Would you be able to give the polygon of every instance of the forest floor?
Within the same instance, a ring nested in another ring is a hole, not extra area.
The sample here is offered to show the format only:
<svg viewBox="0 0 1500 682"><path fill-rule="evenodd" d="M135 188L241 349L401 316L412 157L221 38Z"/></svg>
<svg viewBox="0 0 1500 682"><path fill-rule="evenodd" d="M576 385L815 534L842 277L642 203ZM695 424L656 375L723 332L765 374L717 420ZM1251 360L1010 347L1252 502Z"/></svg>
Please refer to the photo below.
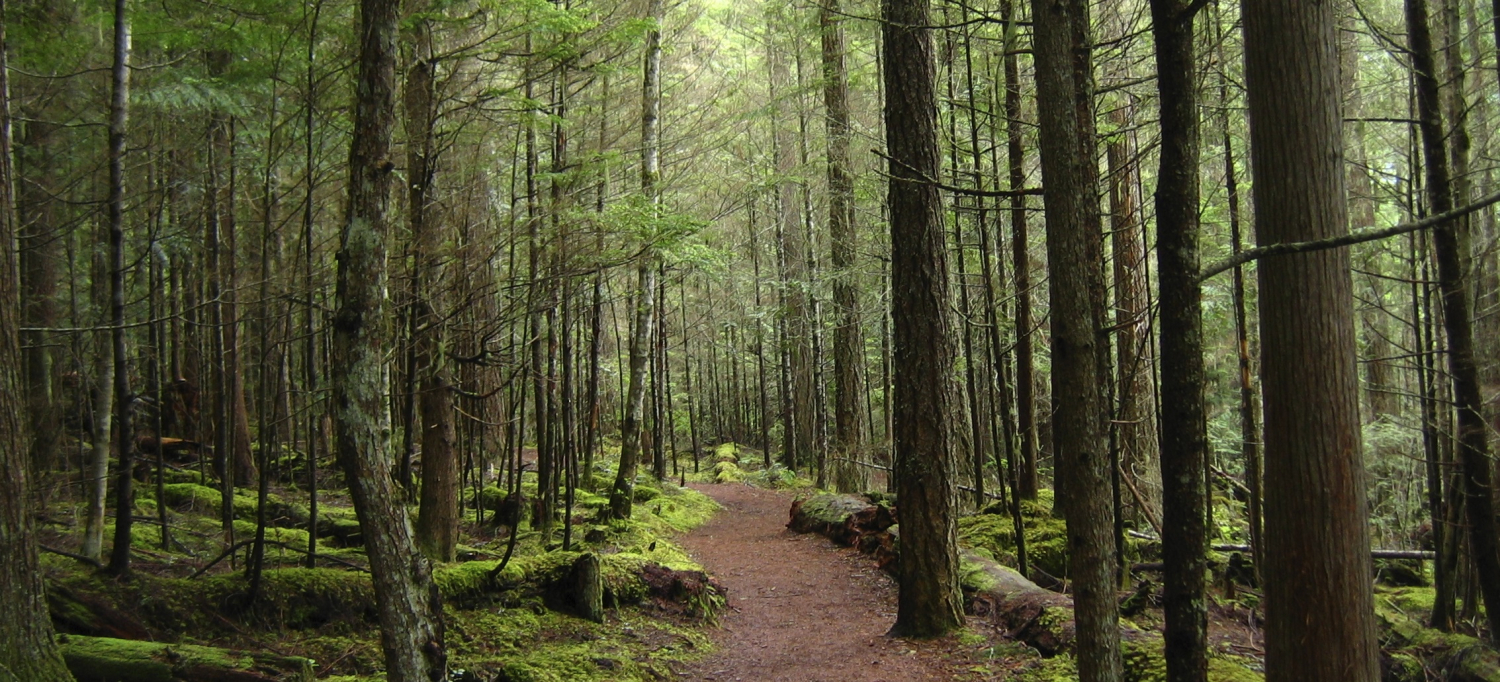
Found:
<svg viewBox="0 0 1500 682"><path fill-rule="evenodd" d="M974 675L969 652L956 636L928 642L886 637L896 612L896 587L894 581L857 550L838 547L817 534L796 534L786 528L792 493L733 483L692 485L720 503L725 509L704 525L679 538L679 543L728 589L728 610L720 618L719 651L679 672L684 679L726 682L741 680L849 681L854 682L942 680Z"/></svg>

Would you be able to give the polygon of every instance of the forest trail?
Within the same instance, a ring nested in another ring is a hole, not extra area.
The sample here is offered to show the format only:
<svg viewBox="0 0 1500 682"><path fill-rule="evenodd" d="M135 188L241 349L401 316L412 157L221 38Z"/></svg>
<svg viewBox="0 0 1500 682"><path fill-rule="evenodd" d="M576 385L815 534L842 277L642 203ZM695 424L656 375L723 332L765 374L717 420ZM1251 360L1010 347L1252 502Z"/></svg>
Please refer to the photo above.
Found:
<svg viewBox="0 0 1500 682"><path fill-rule="evenodd" d="M729 609L721 618L720 651L682 671L683 679L723 682L775 680L796 681L898 682L952 679L942 659L946 642L917 643L885 636L896 610L896 587L892 579L876 568L873 560L852 550L838 548L822 536L795 534L786 528L792 495L738 484L702 484L691 486L717 500L725 509L708 523L682 537L679 542L728 590Z"/></svg>

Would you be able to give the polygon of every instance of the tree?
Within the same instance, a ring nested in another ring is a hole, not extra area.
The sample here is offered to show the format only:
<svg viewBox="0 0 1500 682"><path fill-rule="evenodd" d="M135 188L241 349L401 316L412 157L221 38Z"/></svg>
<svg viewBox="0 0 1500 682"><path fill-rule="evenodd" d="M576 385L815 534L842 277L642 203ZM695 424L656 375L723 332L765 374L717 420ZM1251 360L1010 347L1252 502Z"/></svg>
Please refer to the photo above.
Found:
<svg viewBox="0 0 1500 682"><path fill-rule="evenodd" d="M22 396L20 341L17 333L20 312L19 281L15 251L17 222L13 198L11 117L5 3L0 0L0 246L5 254L0 260L0 679L31 682L62 682L72 680L54 643L52 625L48 614L41 568L38 560L29 481L27 421Z"/></svg>
<svg viewBox="0 0 1500 682"><path fill-rule="evenodd" d="M1162 541L1164 562L1165 652L1169 680L1176 682L1204 682L1207 678L1207 614L1205 596L1208 491L1206 487L1207 444L1202 324L1202 293L1199 281L1199 187L1200 143L1193 12L1183 0L1153 0L1151 4L1162 117L1162 149L1156 200L1161 312L1162 451L1160 464L1164 491Z"/></svg>
<svg viewBox="0 0 1500 682"><path fill-rule="evenodd" d="M411 29L413 57L406 76L404 97L407 144L408 224L410 228L415 262L412 280L412 324L415 331L412 371L418 384L418 395L413 397L419 411L423 461L420 500L416 531L418 541L427 556L436 561L453 561L456 555L460 515L458 454L454 448L453 392L446 359L444 324L435 301L442 274L443 233L433 206L432 189L437 162L434 129L436 114L432 25L427 19L417 19Z"/></svg>
<svg viewBox="0 0 1500 682"><path fill-rule="evenodd" d="M1108 352L1102 328L1102 236L1099 225L1097 179L1095 164L1088 4L1085 0L1036 0L1032 3L1039 109L1051 304L1053 357L1052 392L1055 401L1054 450L1058 463L1056 488L1067 492L1059 501L1067 523L1070 572L1075 588L1075 616L1078 634L1077 655L1080 677L1087 682L1120 680L1118 613L1115 594L1114 514L1110 455L1105 436L1102 362Z"/></svg>
<svg viewBox="0 0 1500 682"><path fill-rule="evenodd" d="M114 422L118 463L116 490L116 518L114 538L108 570L115 575L127 575L130 570L134 498L133 458L134 438L131 421L132 400L125 331L126 297L125 214L125 162L129 96L131 39L127 0L116 0L114 7L114 55L108 140L109 189L108 206L110 309L112 358L113 362Z"/></svg>
<svg viewBox="0 0 1500 682"><path fill-rule="evenodd" d="M828 143L829 241L832 251L835 321L834 340L835 428L834 441L841 457L856 457L863 446L865 430L864 416L859 403L864 387L864 348L854 267L857 241L853 179L849 170L850 122L848 75L845 60L845 43L838 0L822 0L820 15L824 100Z"/></svg>
<svg viewBox="0 0 1500 682"><path fill-rule="evenodd" d="M1259 266L1265 432L1265 549L1261 562L1265 583L1267 680L1333 680L1379 680L1360 429L1351 281L1347 248L1266 258ZM1339 5L1288 0L1256 0L1243 7L1257 242L1265 245L1329 237L1347 233L1336 13Z"/></svg>
<svg viewBox="0 0 1500 682"><path fill-rule="evenodd" d="M897 574L899 588L898 609L891 635L932 638L963 625L956 544L954 468L955 348L948 310L950 303L945 234L942 225L942 198L933 180L939 176L940 161L936 125L935 61L930 35L930 0L882 0L886 138L890 159L891 274L893 323L894 472L902 526L902 545Z"/></svg>
<svg viewBox="0 0 1500 682"><path fill-rule="evenodd" d="M657 268L654 257L642 256L637 268L636 316L629 344L629 385L625 401L625 413L621 423L621 454L609 503L612 516L617 519L627 519L631 517L634 484L641 448L641 428L647 379L646 373L653 346ZM647 36L644 75L642 83L642 132L641 187L654 216L660 202L658 186L660 170L660 112L661 96L660 75L662 54L660 28L663 15L663 0L648 0L647 19L654 23Z"/></svg>
<svg viewBox="0 0 1500 682"><path fill-rule="evenodd" d="M1462 465L1463 503L1478 581L1487 611L1491 642L1500 642L1500 554L1498 550L1488 430L1484 417L1475 353L1473 322L1470 307L1472 291L1466 265L1467 218L1437 228L1433 234L1442 297L1444 330L1449 341L1447 355L1457 413L1459 459ZM1428 208L1437 215L1454 209L1454 182L1450 177L1436 63L1425 0L1406 0L1405 7L1416 88L1425 172ZM1457 94L1461 105L1453 108L1462 112L1462 93ZM1455 159L1462 158L1462 151L1455 153ZM1452 86L1461 89L1461 81Z"/></svg>
<svg viewBox="0 0 1500 682"><path fill-rule="evenodd" d="M388 679L394 682L437 682L447 678L442 612L428 560L416 550L407 513L397 494L389 462L389 444L382 404L384 364L387 212L392 175L391 136L395 117L396 43L399 3L395 0L361 0L359 15L359 55L346 213L340 241L330 374L338 458L345 471L372 571Z"/></svg>

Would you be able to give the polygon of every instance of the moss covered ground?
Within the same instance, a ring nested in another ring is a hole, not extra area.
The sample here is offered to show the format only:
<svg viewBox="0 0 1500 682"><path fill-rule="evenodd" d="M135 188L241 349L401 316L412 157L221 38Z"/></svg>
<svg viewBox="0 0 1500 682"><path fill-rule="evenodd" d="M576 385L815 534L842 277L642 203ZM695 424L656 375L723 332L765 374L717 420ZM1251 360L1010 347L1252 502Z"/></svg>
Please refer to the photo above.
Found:
<svg viewBox="0 0 1500 682"><path fill-rule="evenodd" d="M673 664L705 654L712 647L706 633L725 601L714 586L672 538L709 520L719 506L702 493L643 477L636 489L633 519L600 523L606 497L579 489L569 515L574 525L569 549L561 549L561 528L546 542L523 521L511 561L495 576L510 530L477 523L481 503L491 517L504 491L487 488L468 504L461 555L471 560L436 565L433 577L444 599L451 666L477 674L464 679L549 680L646 680L670 676ZM155 519L161 504L166 510L172 543L163 550L159 526L148 522L134 525L137 574L128 582L106 578L72 559L48 553L44 560L58 630L78 642L103 642L104 648L132 646L118 637L156 640L189 652L195 645L299 655L316 661L318 678L366 682L382 679L374 596L358 537L358 524L344 497L325 494L319 511L320 567L303 568L310 534L305 494L286 488L268 498L267 565L256 600L246 595L245 551L223 560L202 576L193 574L221 553L227 533L220 516L221 491L184 476L165 485L159 502L154 485L140 485L136 506L139 517ZM557 594L574 561L586 550L600 556L609 610L603 624L568 615ZM232 496L235 540L251 539L256 531L257 497L243 488ZM65 547L74 540L55 530L54 544Z"/></svg>

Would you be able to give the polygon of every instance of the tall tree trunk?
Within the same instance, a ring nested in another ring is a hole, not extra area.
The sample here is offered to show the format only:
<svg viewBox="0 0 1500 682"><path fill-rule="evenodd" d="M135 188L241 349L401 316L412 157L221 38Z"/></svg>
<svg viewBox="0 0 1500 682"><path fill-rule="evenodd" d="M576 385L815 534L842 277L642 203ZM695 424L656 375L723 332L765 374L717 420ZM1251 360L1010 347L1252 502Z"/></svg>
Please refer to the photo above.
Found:
<svg viewBox="0 0 1500 682"><path fill-rule="evenodd" d="M28 488L27 425L20 397L22 388L20 340L16 332L20 321L19 277L14 257L17 234L13 197L10 98L5 2L0 0L0 249L5 254L0 259L0 595L6 595L0 602L0 674L28 682L64 682L72 679L55 645L46 601L43 575L37 554L31 492Z"/></svg>
<svg viewBox="0 0 1500 682"><path fill-rule="evenodd" d="M434 81L436 63L432 53L431 25L422 19L412 27L413 62L407 72L404 98L407 132L408 222L414 247L414 274L412 280L412 313L416 330L413 372L419 384L418 395L413 397L419 407L422 450L422 479L416 531L419 546L428 557L438 562L455 560L460 516L459 499L459 463L455 443L452 382L446 359L444 324L436 300L442 274L444 230L437 223L431 193L437 166L433 141L435 120Z"/></svg>
<svg viewBox="0 0 1500 682"><path fill-rule="evenodd" d="M958 576L953 449L957 390L952 380L956 357L949 307L949 276L940 193L929 179L940 177L934 61L929 0L886 0L882 2L886 139L890 156L891 262L894 360L894 475L901 512L903 542L897 573L899 588L897 617L890 633L897 636L930 637L944 634L963 625Z"/></svg>
<svg viewBox="0 0 1500 682"><path fill-rule="evenodd" d="M16 184L17 234L19 244L23 326L40 329L54 326L57 320L56 301L60 252L63 236L59 224L56 175L61 159L55 158L54 137L59 127L51 122L34 120L26 124L24 138L17 158L27 182ZM61 429L56 428L59 415L53 387L53 354L45 331L22 332L26 407L30 425L30 462L34 481L41 481L46 472L57 466Z"/></svg>
<svg viewBox="0 0 1500 682"><path fill-rule="evenodd" d="M126 293L125 216L125 160L128 117L131 34L127 0L116 0L114 10L114 56L110 110L108 159L109 175L108 215L111 341L113 362L114 420L118 467L116 483L116 518L114 538L108 572L117 576L129 575L134 495L134 437L130 415L132 399L125 334Z"/></svg>
<svg viewBox="0 0 1500 682"><path fill-rule="evenodd" d="M1061 505L1068 526L1070 575L1074 582L1080 678L1086 682L1120 680L1118 613L1114 588L1116 570L1111 464L1104 431L1105 398L1101 365L1107 342L1100 328L1102 269L1092 117L1092 81L1088 68L1088 4L1082 0L1033 1L1043 179L1045 191L1053 354L1052 393L1056 404L1053 425L1058 486L1067 489Z"/></svg>
<svg viewBox="0 0 1500 682"><path fill-rule="evenodd" d="M1107 146L1111 216L1110 236L1114 279L1114 318L1117 374L1116 387L1117 408L1115 415L1120 472L1139 494L1132 517L1137 522L1158 518L1163 504L1161 470L1156 459L1158 450L1155 384L1155 362L1150 335L1151 326L1144 227L1140 212L1138 151L1127 129L1134 107L1123 103L1110 113L1111 122L1121 130L1114 135Z"/></svg>
<svg viewBox="0 0 1500 682"><path fill-rule="evenodd" d="M1200 136L1193 14L1183 0L1153 0L1151 4L1162 121L1162 146L1156 202L1160 277L1162 369L1162 444L1161 459L1165 609L1165 654L1170 682L1205 682L1207 678L1207 616L1205 591L1208 495L1204 473L1207 463L1207 441L1199 249L1199 208Z"/></svg>
<svg viewBox="0 0 1500 682"><path fill-rule="evenodd" d="M1266 463L1265 550L1261 561L1265 584L1268 682L1336 679L1369 682L1379 679L1361 447L1352 297L1348 249L1272 257L1259 264ZM1258 244L1264 245L1329 237L1347 233L1337 41L1336 3L1258 0L1243 5Z"/></svg>
<svg viewBox="0 0 1500 682"><path fill-rule="evenodd" d="M1500 570L1493 490L1491 484L1493 474L1487 429L1483 416L1474 345L1473 321L1470 312L1471 293L1466 271L1468 218L1436 228L1433 235L1443 307L1444 330L1448 338L1448 362L1457 413L1457 443L1462 470L1464 501L1470 545L1490 628L1490 641L1500 643ZM1450 177L1436 66L1425 0L1406 0L1406 12L1412 64L1415 75L1426 182L1426 197L1431 214L1443 213L1454 208L1454 184ZM1467 156L1466 132L1459 125L1449 132L1461 136L1454 149L1456 156ZM1464 111L1461 79L1452 85L1457 89L1455 111Z"/></svg>
<svg viewBox="0 0 1500 682"><path fill-rule="evenodd" d="M395 109L398 2L394 0L361 0L359 26L360 45L346 216L340 240L331 375L337 455L344 469L361 528L373 578L387 677L393 682L437 682L448 678L442 611L428 560L417 551L412 538L412 527L395 488L390 465L386 416L382 403L386 346L385 315L387 210L394 165L390 158Z"/></svg>
<svg viewBox="0 0 1500 682"><path fill-rule="evenodd" d="M1022 137L1022 110L1020 74L1014 36L1018 31L1008 30L1004 59L1005 89L1004 115L1006 122L1008 179L1006 188L1014 193L1010 200L1010 219L1012 230L1012 263L1015 281L1016 303L1015 322L1017 338L1016 343L1017 430L1019 434L1020 459L1016 494L1022 499L1036 499L1038 491L1038 454L1034 391L1035 383L1032 338L1031 289L1028 223L1025 199L1019 192L1023 187L1025 179L1025 154ZM1014 20L1014 0L1002 0L1002 18L1009 26Z"/></svg>
<svg viewBox="0 0 1500 682"><path fill-rule="evenodd" d="M1063 1L1036 0L1032 4L1037 60L1037 91L1040 104L1043 181L1047 202L1047 258L1052 299L1053 393L1057 407L1053 418L1059 487L1068 489L1061 506L1068 523L1068 551L1079 639L1079 675L1085 682L1118 681L1120 673L1118 612L1115 597L1115 515L1109 450L1104 429L1104 391L1100 357L1107 354L1097 287L1104 281L1100 255L1104 240L1098 228L1098 171L1094 167L1094 125L1092 121L1092 79L1088 67L1088 2L1080 0Z"/></svg>
<svg viewBox="0 0 1500 682"><path fill-rule="evenodd" d="M834 441L837 457L861 458L867 429L859 401L864 384L864 342L861 327L855 265L857 242L853 181L850 171L850 113L844 38L839 0L822 0L820 11L824 98L828 144L827 152L829 204L829 239L831 254L835 322L834 339L835 432Z"/></svg>
<svg viewBox="0 0 1500 682"><path fill-rule="evenodd" d="M652 354L653 324L655 319L656 259L655 255L642 257L637 269L636 317L629 344L629 379L621 428L621 455L616 477L609 499L611 514L615 519L627 519L631 517L634 482L640 458L642 423L649 360ZM648 0L646 19L653 24L647 35L644 75L642 83L642 139L641 190L652 207L659 205L661 72L661 26L663 22L663 0Z"/></svg>
<svg viewBox="0 0 1500 682"><path fill-rule="evenodd" d="M814 466L815 417L810 284L808 274L808 247L804 235L802 203L798 196L796 141L796 130L790 122L787 110L793 100L794 85L782 46L768 39L769 61L773 107L773 154L777 180L778 232L781 250L781 271L784 302L782 330L788 370L788 419L787 448L783 455L785 466L794 469Z"/></svg>

